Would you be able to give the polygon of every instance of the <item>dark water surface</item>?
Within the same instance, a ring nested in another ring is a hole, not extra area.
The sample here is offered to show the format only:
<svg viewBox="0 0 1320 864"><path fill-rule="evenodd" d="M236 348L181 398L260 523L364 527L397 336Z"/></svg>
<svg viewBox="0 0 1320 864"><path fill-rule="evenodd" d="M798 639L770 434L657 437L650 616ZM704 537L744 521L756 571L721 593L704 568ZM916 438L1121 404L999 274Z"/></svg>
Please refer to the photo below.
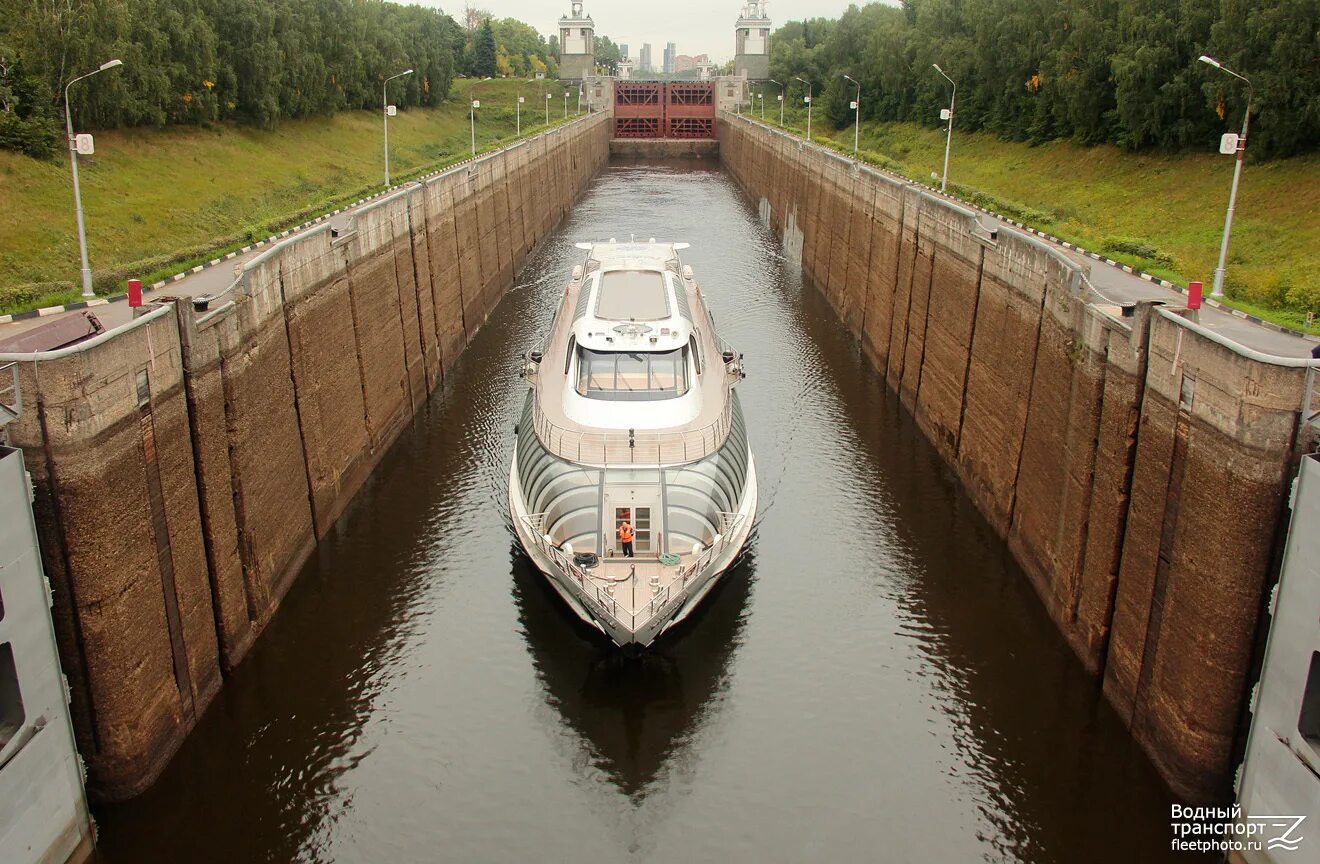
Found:
<svg viewBox="0 0 1320 864"><path fill-rule="evenodd" d="M822 298L783 264L774 241L725 173L699 165L613 165L604 172L563 227L538 253L421 416L403 436L303 574L275 619L154 789L127 805L99 808L102 862L394 861L643 861L1142 862L1169 859L1169 795L1052 626L1026 580L910 420L868 369ZM633 234L692 242L685 256L707 293L724 336L747 355L749 375L741 390L761 486L761 518L747 554L701 611L640 659L626 659L572 616L519 552L507 523L505 498L514 416L523 396L516 361L546 327L567 272L583 257L572 242Z"/></svg>

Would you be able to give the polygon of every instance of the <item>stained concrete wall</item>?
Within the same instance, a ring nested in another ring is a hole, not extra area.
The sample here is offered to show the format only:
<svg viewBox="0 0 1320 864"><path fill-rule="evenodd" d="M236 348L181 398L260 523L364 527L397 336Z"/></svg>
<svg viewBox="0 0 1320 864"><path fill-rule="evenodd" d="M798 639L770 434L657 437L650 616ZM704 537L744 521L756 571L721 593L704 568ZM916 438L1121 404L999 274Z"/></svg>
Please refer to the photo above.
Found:
<svg viewBox="0 0 1320 864"><path fill-rule="evenodd" d="M129 798L152 782L271 617L318 540L330 529L386 450L456 361L538 241L555 226L608 157L609 117L596 114L416 183L355 211L342 237L325 227L289 239L249 262L223 307L198 319L185 304L167 303L130 325L68 350L3 358L19 361L24 397L36 407L6 429L10 443L22 447L36 486L35 509L46 571L53 585L60 652L72 688L75 731L93 795L106 799Z"/></svg>
<svg viewBox="0 0 1320 864"><path fill-rule="evenodd" d="M1125 311L1093 301L1078 266L1032 236L1003 230L992 236L973 211L916 186L748 120L725 114L719 123L720 156L807 276L831 302L845 326L958 476L989 523L1003 536L1059 627L1175 792L1195 801L1226 798L1257 636L1256 629L1282 510L1284 485L1301 445L1297 437L1306 374L1302 362L1264 357L1226 343L1177 313L1147 305Z"/></svg>

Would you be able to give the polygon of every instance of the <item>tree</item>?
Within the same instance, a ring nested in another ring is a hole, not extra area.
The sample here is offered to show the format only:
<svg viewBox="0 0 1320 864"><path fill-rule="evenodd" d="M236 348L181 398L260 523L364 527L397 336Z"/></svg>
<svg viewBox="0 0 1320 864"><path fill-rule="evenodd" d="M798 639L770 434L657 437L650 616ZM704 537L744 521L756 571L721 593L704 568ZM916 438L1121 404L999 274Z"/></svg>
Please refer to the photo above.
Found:
<svg viewBox="0 0 1320 864"><path fill-rule="evenodd" d="M496 43L491 22L489 17L482 25L474 38L474 43L472 69L474 75L481 77L493 77L497 72L497 56Z"/></svg>
<svg viewBox="0 0 1320 864"><path fill-rule="evenodd" d="M603 68L608 75L616 75L618 70L618 63L622 59L619 46L607 36L597 35L594 40L594 61L597 66Z"/></svg>
<svg viewBox="0 0 1320 864"><path fill-rule="evenodd" d="M49 157L56 151L60 136L58 123L49 110L50 99L40 79L23 68L11 46L0 43L0 147L17 151L39 158Z"/></svg>
<svg viewBox="0 0 1320 864"><path fill-rule="evenodd" d="M1111 142L1130 148L1212 146L1220 132L1239 127L1246 97L1245 85L1197 61L1200 53L1209 53L1251 78L1255 87L1252 153L1270 156L1307 152L1320 144L1320 0L903 0L898 8L878 3L850 7L836 20L818 18L787 22L772 35L771 77L788 83L797 75L812 81L821 97L819 105L834 122L845 122L846 104L836 80L845 72L862 82L864 118L914 121L936 126L939 109L948 105L948 85L930 66L936 62L958 82L958 126L965 130L988 129L1006 138L1035 141L1071 136L1085 143Z"/></svg>
<svg viewBox="0 0 1320 864"><path fill-rule="evenodd" d="M65 83L111 58L123 59L123 66L112 73L93 77L70 91L79 128L194 123L226 118L271 128L282 119L379 106L382 80L410 66L417 73L394 84L391 99L401 106L437 104L448 93L463 32L451 18L431 8L358 0L29 0L19 3L8 0L0 22L0 146L36 154L49 152L58 142Z"/></svg>
<svg viewBox="0 0 1320 864"><path fill-rule="evenodd" d="M1320 3L1315 0L1251 0L1221 0L1219 19L1211 26L1210 54L1252 80L1255 97L1250 139L1252 152L1267 156L1288 154L1314 149L1320 138ZM1202 91L1221 122L1212 123L1212 139L1219 133L1240 128L1247 88L1235 79L1204 66Z"/></svg>
<svg viewBox="0 0 1320 864"><path fill-rule="evenodd" d="M536 64L533 60L538 61L542 71L553 61L549 45L539 32L525 23L511 18L491 21L497 49L497 64L499 55L505 56L508 72L501 66L501 73L525 77L536 71Z"/></svg>

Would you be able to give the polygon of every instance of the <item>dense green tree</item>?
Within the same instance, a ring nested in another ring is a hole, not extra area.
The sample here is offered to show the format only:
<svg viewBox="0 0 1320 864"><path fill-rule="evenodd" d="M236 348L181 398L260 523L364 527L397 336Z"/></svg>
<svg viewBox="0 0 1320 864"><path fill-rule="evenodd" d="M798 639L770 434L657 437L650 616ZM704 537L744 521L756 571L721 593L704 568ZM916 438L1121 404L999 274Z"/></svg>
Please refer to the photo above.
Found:
<svg viewBox="0 0 1320 864"><path fill-rule="evenodd" d="M1251 149L1266 155L1292 153L1315 148L1320 141L1320 0L1281 0L1265 3L1254 0L1221 0L1219 17L1211 27L1210 54L1251 79L1254 91ZM1213 69L1201 67L1206 78L1202 89L1226 128L1235 129L1240 126L1247 93L1241 82Z"/></svg>
<svg viewBox="0 0 1320 864"><path fill-rule="evenodd" d="M594 60L596 65L604 70L606 74L613 75L617 74L618 64L622 58L618 45L606 35L596 35L594 41Z"/></svg>
<svg viewBox="0 0 1320 864"><path fill-rule="evenodd" d="M523 77L529 77L536 72L547 72L558 67L544 37L532 27L512 17L491 21L496 46L497 61L501 74Z"/></svg>
<svg viewBox="0 0 1320 864"><path fill-rule="evenodd" d="M488 18L475 34L474 39L472 70L473 74L479 77L493 77L497 72L497 49L492 24Z"/></svg>
<svg viewBox="0 0 1320 864"><path fill-rule="evenodd" d="M123 59L122 67L79 84L69 95L79 129L234 120L270 127L284 119L380 105L382 80L410 66L415 74L392 85L391 101L401 106L437 104L446 97L455 71L454 53L463 42L458 24L437 9L373 0L0 0L0 146L40 154L58 147L65 83L111 58Z"/></svg>
<svg viewBox="0 0 1320 864"><path fill-rule="evenodd" d="M816 107L839 126L852 120L840 76L846 73L861 81L863 117L880 120L910 120L935 125L950 96L949 84L930 67L936 62L958 82L958 126L966 130L987 129L1007 138L1036 141L1068 136L1088 143L1113 142L1130 148L1212 146L1219 133L1240 125L1248 90L1242 83L1198 61L1202 52L1214 55L1254 81L1252 153L1269 156L1305 152L1320 146L1320 0L901 0L898 6L877 3L850 7L838 18L787 22L772 35L771 77L789 83L796 75L810 80L821 95ZM792 83L789 105L798 109L803 85Z"/></svg>

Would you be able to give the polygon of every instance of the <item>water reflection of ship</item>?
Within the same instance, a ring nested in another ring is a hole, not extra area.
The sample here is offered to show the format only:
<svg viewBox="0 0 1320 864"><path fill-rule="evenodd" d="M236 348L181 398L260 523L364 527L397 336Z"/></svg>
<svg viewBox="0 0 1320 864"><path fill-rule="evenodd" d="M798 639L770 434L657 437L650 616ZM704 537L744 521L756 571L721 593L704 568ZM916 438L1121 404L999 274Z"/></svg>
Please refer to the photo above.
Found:
<svg viewBox="0 0 1320 864"><path fill-rule="evenodd" d="M608 776L623 793L639 804L655 779L682 758L683 750L699 728L719 709L731 659L741 643L744 614L756 565L751 545L697 612L676 628L664 642L634 656L623 653L569 612L519 548L512 549L515 599L527 645L544 687L547 701L579 737L587 760Z"/></svg>

